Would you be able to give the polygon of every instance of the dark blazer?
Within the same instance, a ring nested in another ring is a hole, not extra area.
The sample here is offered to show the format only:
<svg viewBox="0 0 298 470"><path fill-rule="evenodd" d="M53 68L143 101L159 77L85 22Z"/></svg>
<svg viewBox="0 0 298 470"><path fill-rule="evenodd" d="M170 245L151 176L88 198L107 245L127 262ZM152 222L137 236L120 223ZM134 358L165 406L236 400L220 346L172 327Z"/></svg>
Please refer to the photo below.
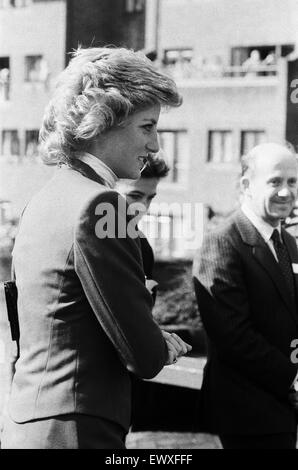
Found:
<svg viewBox="0 0 298 470"><path fill-rule="evenodd" d="M115 210L115 231L117 235L120 223L125 224L126 201L114 191L104 186L93 170L85 164L80 163L74 168L63 165L49 182L31 201L24 212L14 248L13 259L18 290L18 304L20 327L20 357L17 362L9 408L10 415L14 421L19 423L71 413L87 414L114 421L127 430L130 424L131 402L131 388L129 371L143 378L152 378L161 370L167 360L167 347L159 328L152 318L152 298L146 288L139 239L130 237L98 238L95 231L99 224L103 225L105 214L100 211L100 203L107 204Z"/></svg>
<svg viewBox="0 0 298 470"><path fill-rule="evenodd" d="M145 274L147 279L152 279L153 274L154 262L154 256L152 248L148 241L148 240L145 236L141 236L140 239L142 257L143 267Z"/></svg>
<svg viewBox="0 0 298 470"><path fill-rule="evenodd" d="M298 338L298 320L297 303L292 302L290 294L278 264L262 237L242 211L237 211L224 226L207 235L194 261L194 284L201 317L208 336L208 358L204 373L202 389L202 413L208 430L221 434L264 434L291 432L296 430L295 414L288 400L288 394L297 372L297 366L290 361L292 339ZM283 230L282 235L293 263L298 263L298 255L295 239ZM296 295L298 292L298 277L295 273Z"/></svg>

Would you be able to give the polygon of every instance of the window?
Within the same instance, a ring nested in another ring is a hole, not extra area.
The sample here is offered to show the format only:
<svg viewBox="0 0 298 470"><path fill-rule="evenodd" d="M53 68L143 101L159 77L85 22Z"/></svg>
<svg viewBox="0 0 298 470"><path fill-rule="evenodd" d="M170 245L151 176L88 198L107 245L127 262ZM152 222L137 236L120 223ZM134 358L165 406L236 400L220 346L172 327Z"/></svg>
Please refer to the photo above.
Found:
<svg viewBox="0 0 298 470"><path fill-rule="evenodd" d="M25 81L34 82L46 82L48 75L48 67L47 62L41 55L34 56L25 56Z"/></svg>
<svg viewBox="0 0 298 470"><path fill-rule="evenodd" d="M0 101L5 101L9 100L10 84L10 70L9 57L0 57Z"/></svg>
<svg viewBox="0 0 298 470"><path fill-rule="evenodd" d="M167 73L170 73L175 80L191 78L194 72L192 60L193 60L193 48L178 48L176 49L168 49L164 51L163 62L164 66L167 70Z"/></svg>
<svg viewBox="0 0 298 470"><path fill-rule="evenodd" d="M217 163L228 163L234 160L232 148L232 132L228 130L217 130L213 131L209 131L208 148L208 162Z"/></svg>
<svg viewBox="0 0 298 470"><path fill-rule="evenodd" d="M0 199L0 226L8 223L13 219L13 215L12 206L11 202L7 200L4 200Z"/></svg>
<svg viewBox="0 0 298 470"><path fill-rule="evenodd" d="M166 49L164 52L164 56L163 61L165 65L173 65L179 63L188 63L188 64L192 61L193 55L193 49L191 48L181 48L177 49Z"/></svg>
<svg viewBox="0 0 298 470"><path fill-rule="evenodd" d="M25 155L28 157L33 157L38 155L38 143L39 131L37 130L26 130L25 141Z"/></svg>
<svg viewBox="0 0 298 470"><path fill-rule="evenodd" d="M265 61L269 56L273 55L275 59L279 59L280 57L284 57L293 52L295 48L294 44L274 45L268 45L264 46L256 45L257 46L252 45L248 47L233 47L231 50L231 65L240 66L250 57L253 51L257 51L259 55L260 61Z"/></svg>
<svg viewBox="0 0 298 470"><path fill-rule="evenodd" d="M294 44L275 45L273 44L263 46L259 45L246 47L233 47L231 50L231 66L236 70L232 71L232 76L269 76L276 75L277 71L277 63L280 57L285 57L295 50Z"/></svg>
<svg viewBox="0 0 298 470"><path fill-rule="evenodd" d="M172 214L148 213L142 219L139 224L140 228L146 235L152 247L157 258L169 258L175 255L175 250L176 242L181 240L176 240L174 236L174 232L175 218Z"/></svg>
<svg viewBox="0 0 298 470"><path fill-rule="evenodd" d="M241 155L245 154L251 149L255 146L264 142L265 142L266 136L266 135L265 131L261 130L248 130L246 131L242 131L241 134Z"/></svg>
<svg viewBox="0 0 298 470"><path fill-rule="evenodd" d="M189 152L189 144L188 135L187 131L183 130L160 130L159 135L161 151L166 161L170 168L170 171L168 175L165 179L165 181L174 182L185 184L187 181L187 176Z"/></svg>
<svg viewBox="0 0 298 470"><path fill-rule="evenodd" d="M144 10L145 6L145 0L125 0L125 12L130 13L136 13L141 12Z"/></svg>
<svg viewBox="0 0 298 470"><path fill-rule="evenodd" d="M2 133L2 150L1 154L4 156L16 156L20 154L20 144L19 140L18 131L16 130L3 130Z"/></svg>
<svg viewBox="0 0 298 470"><path fill-rule="evenodd" d="M15 6L18 7L24 7L29 6L32 2L32 0L15 0Z"/></svg>
<svg viewBox="0 0 298 470"><path fill-rule="evenodd" d="M25 7L31 4L32 2L32 0L0 0L0 8L5 8L10 7L14 8L14 7L18 8L19 7Z"/></svg>
<svg viewBox="0 0 298 470"><path fill-rule="evenodd" d="M161 259L182 258L189 255L193 248L192 240L193 236L192 228L190 222L184 216L190 216L190 214L186 215L181 212L181 206L179 211L169 208L160 210L157 205L152 205L149 212L142 218L139 224L139 228L147 237L157 259ZM197 247L198 243L195 243L195 247Z"/></svg>

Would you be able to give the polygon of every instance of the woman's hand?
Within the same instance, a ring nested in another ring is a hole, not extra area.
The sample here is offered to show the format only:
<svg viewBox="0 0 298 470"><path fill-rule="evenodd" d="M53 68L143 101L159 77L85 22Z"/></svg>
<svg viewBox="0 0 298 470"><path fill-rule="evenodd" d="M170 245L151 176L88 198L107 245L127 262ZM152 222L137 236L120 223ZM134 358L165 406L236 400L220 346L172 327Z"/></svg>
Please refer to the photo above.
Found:
<svg viewBox="0 0 298 470"><path fill-rule="evenodd" d="M178 335L174 333L170 333L166 331L162 330L162 334L167 344L168 350L168 360L165 365L170 365L176 362L182 356L186 354L191 351L192 347L192 346L182 340Z"/></svg>

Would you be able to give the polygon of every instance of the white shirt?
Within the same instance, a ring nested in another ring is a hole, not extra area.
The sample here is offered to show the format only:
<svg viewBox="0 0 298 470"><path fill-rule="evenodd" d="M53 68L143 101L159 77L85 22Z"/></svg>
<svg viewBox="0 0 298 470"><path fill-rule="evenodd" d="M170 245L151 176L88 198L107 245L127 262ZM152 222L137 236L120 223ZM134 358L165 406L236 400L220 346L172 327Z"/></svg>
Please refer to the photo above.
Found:
<svg viewBox="0 0 298 470"><path fill-rule="evenodd" d="M278 260L271 237L275 228L278 230L281 236L281 224L274 228L270 224L266 222L254 213L252 209L245 203L242 204L241 209L246 216L251 222L260 234L274 256L278 263ZM282 237L281 240L282 242Z"/></svg>
<svg viewBox="0 0 298 470"><path fill-rule="evenodd" d="M246 216L251 222L263 238L266 243L273 254L278 263L278 260L271 237L275 228L256 215L250 207L245 203L242 204L241 209ZM298 393L298 372L293 383L294 388ZM281 224L276 228L281 235Z"/></svg>
<svg viewBox="0 0 298 470"><path fill-rule="evenodd" d="M106 185L112 189L115 187L118 178L114 172L103 162L95 156L87 152L81 152L76 155L78 159L90 166L101 178L105 181Z"/></svg>

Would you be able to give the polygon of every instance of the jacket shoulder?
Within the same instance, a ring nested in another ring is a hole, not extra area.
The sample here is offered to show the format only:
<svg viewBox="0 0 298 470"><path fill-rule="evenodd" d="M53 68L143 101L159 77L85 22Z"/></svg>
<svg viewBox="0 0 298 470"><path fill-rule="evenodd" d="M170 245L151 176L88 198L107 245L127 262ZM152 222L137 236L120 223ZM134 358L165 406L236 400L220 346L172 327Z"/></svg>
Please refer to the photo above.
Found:
<svg viewBox="0 0 298 470"><path fill-rule="evenodd" d="M220 224L215 228L206 233L204 237L204 242L208 243L212 240L214 241L219 240L217 241L222 241L230 239L231 241L239 232L238 226L237 224L239 216L238 212L237 212L230 215L224 222Z"/></svg>

